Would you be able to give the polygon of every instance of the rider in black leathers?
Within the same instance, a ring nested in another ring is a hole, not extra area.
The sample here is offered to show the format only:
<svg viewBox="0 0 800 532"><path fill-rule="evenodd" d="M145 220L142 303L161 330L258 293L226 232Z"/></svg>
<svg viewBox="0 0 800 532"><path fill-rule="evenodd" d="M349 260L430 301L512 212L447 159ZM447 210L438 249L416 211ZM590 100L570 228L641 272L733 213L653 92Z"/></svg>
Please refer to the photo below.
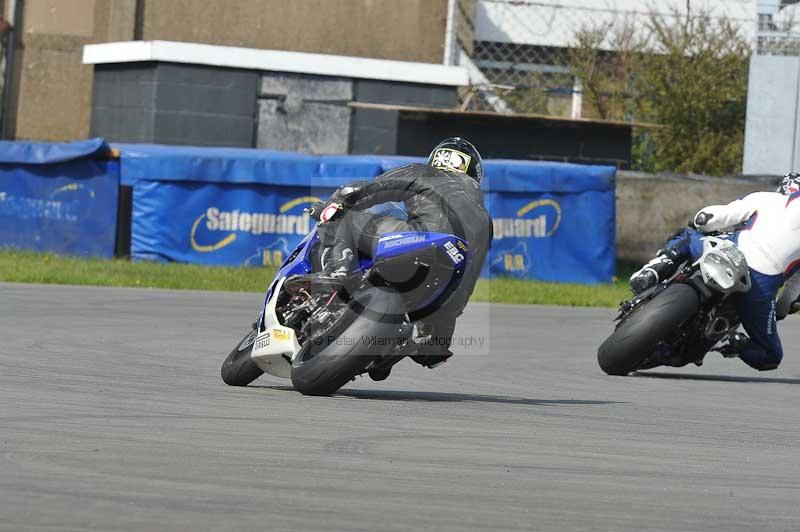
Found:
<svg viewBox="0 0 800 532"><path fill-rule="evenodd" d="M480 273L493 236L492 221L484 205L480 183L483 173L480 155L471 143L459 138L451 138L441 142L431 153L428 164L412 164L394 169L379 176L372 182L357 182L339 188L321 209L333 205L338 206L343 214L319 225L318 231L323 248L322 255L323 270L315 276L317 280L335 282L356 266L354 257L360 253L371 256L381 236L389 232L412 231L440 232L457 235L468 242L470 253L469 261L458 288L442 307L424 320L432 327L431 335L434 340L427 344L425 352L413 357L415 361L428 367L434 367L453 355L450 349L456 320L466 306ZM390 215L376 216L365 210L375 205L391 201L403 201L408 215L407 221Z"/></svg>

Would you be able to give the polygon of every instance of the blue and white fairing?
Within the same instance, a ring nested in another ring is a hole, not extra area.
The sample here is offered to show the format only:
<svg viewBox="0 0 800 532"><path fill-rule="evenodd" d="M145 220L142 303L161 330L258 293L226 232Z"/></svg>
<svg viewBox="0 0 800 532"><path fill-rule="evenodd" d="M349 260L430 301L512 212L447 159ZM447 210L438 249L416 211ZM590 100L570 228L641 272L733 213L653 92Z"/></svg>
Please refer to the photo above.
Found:
<svg viewBox="0 0 800 532"><path fill-rule="evenodd" d="M376 262L382 259L408 253L416 253L424 248L433 247L440 247L450 258L456 268L466 260L468 252L468 248L465 241L453 235L443 233L427 232L399 232L397 233L388 233L380 238L376 249L373 261Z"/></svg>
<svg viewBox="0 0 800 532"><path fill-rule="evenodd" d="M455 291L462 277L470 255L469 248L465 240L451 234L432 232L398 232L387 234L381 237L374 253L373 262L376 265L394 260L402 260L405 256L418 258L423 257L427 254L427 259L438 263L438 272L433 274L433 278L426 281L427 292L422 300L416 302L416 308L424 314L424 310L428 308L434 309L446 301L449 296ZM449 271L442 280L438 278L444 268Z"/></svg>
<svg viewBox="0 0 800 532"><path fill-rule="evenodd" d="M319 252L319 239L316 229L304 238L282 264L267 291L264 306L258 321L259 329L251 356L252 360L264 371L275 376L289 378L291 374L291 361L301 349L294 330L281 324L277 317L276 307L278 296L286 279L294 275L300 275L314 272L314 254ZM437 266L447 270L451 273L444 281L431 286L423 301L418 303L418 308L432 307L441 304L455 291L466 267L470 254L466 241L454 235L431 232L400 232L384 234L379 240L372 258L360 256L358 272L363 272L381 265L403 260L406 256L414 260L423 256L438 262Z"/></svg>

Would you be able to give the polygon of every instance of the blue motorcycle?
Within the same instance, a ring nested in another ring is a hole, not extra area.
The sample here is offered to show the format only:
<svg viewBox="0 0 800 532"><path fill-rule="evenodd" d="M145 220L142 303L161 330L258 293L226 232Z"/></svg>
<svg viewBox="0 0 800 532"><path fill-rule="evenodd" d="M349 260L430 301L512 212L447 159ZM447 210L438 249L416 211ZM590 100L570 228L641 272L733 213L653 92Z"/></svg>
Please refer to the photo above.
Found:
<svg viewBox="0 0 800 532"><path fill-rule="evenodd" d="M388 374L388 370L404 357L413 355L432 341L425 319L441 306L457 288L470 257L468 243L455 235L432 232L399 232L382 235L370 256L358 256L359 266L341 281L341 286L296 282L296 276L321 271L320 244L316 226L285 259L268 289L263 307L252 328L230 353L221 368L222 378L227 385L245 386L264 373L292 380L295 390L307 395L330 395L362 373Z"/></svg>

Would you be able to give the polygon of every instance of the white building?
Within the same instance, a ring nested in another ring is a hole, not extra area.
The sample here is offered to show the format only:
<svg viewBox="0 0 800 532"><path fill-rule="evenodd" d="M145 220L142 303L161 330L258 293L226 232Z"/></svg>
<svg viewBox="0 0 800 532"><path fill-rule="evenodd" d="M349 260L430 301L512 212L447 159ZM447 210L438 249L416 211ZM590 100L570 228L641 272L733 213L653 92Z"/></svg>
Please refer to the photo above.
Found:
<svg viewBox="0 0 800 532"><path fill-rule="evenodd" d="M688 13L686 0L660 0L656 1L620 0L479 0L475 14L475 40L482 41L560 47L570 47L575 41L576 33L583 28L612 23L622 18L644 25L650 16L655 13L667 19L678 16L684 16ZM787 33L800 22L800 12L797 5L800 0L692 0L687 4L693 13L706 13L713 17L724 17L740 24L743 34L755 40L757 33Z"/></svg>

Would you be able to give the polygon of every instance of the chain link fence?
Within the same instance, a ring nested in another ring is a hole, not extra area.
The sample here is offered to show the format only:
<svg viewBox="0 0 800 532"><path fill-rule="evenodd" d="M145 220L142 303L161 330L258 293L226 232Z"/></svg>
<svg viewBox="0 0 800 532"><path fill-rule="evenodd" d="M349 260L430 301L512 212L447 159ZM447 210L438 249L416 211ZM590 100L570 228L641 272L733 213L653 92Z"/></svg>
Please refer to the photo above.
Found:
<svg viewBox="0 0 800 532"><path fill-rule="evenodd" d="M758 2L755 52L760 55L800 55L800 12L799 8L800 0L762 0Z"/></svg>
<svg viewBox="0 0 800 532"><path fill-rule="evenodd" d="M456 38L454 62L469 68L474 85L462 93L462 109L537 114L578 118L582 116L582 87L570 64L570 51L577 44L579 32L625 23L643 35L652 30L649 21L655 16L669 24L683 24L687 17L702 16L720 20L724 19L737 26L756 52L766 54L800 55L799 0L661 0L649 3L636 0L458 0L453 28ZM614 42L604 42L600 45L605 53L615 54Z"/></svg>

